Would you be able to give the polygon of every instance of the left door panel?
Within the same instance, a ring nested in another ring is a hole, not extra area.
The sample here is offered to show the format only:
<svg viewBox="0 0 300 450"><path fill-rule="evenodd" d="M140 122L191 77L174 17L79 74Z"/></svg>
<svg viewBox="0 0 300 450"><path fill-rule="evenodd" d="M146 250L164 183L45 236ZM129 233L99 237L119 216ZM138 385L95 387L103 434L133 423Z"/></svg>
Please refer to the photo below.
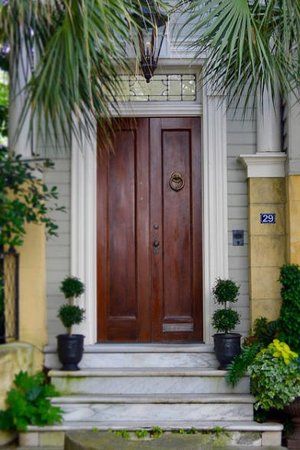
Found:
<svg viewBox="0 0 300 450"><path fill-rule="evenodd" d="M123 120L115 121L116 127L110 145L115 151L109 153L101 141L102 136L98 135L98 147L100 151L98 158L98 198L97 202L98 228L97 232L98 260L98 341L130 342L149 341L151 336L150 305L150 263L148 242L149 227L149 119Z"/></svg>

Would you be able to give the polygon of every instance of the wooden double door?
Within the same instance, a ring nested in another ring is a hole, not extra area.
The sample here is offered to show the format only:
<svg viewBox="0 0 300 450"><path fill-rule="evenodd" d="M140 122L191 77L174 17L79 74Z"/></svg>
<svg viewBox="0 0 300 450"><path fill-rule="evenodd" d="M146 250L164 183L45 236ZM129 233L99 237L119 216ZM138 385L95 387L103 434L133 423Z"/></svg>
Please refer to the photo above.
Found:
<svg viewBox="0 0 300 450"><path fill-rule="evenodd" d="M105 156L103 150L98 158L97 238L98 310L98 342L185 342L202 340L202 273L201 190L201 155L200 118L155 118L121 119L116 122L116 131L113 137L113 152ZM98 137L99 146L102 140L99 132Z"/></svg>

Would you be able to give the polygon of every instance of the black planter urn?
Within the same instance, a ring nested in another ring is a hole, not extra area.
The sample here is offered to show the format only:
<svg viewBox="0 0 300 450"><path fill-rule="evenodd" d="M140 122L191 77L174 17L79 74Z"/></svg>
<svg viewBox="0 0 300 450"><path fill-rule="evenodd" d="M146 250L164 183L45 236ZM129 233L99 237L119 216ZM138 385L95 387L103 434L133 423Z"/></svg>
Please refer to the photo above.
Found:
<svg viewBox="0 0 300 450"><path fill-rule="evenodd" d="M218 362L220 363L219 370L226 370L228 366L232 361L241 351L241 335L237 333L227 333L229 334L221 333L217 333L213 335L214 341L214 349Z"/></svg>
<svg viewBox="0 0 300 450"><path fill-rule="evenodd" d="M66 334L62 334L57 336L57 351L59 360L62 364L61 370L68 371L76 371L80 370L78 365L81 360L83 355L84 343L84 336L79 334L74 334L70 335Z"/></svg>

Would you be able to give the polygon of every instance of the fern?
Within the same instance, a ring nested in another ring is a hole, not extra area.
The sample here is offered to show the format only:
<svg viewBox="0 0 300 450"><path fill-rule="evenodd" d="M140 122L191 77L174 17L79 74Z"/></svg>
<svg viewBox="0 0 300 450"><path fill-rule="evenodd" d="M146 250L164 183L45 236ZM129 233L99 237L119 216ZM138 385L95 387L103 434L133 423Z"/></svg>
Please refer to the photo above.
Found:
<svg viewBox="0 0 300 450"><path fill-rule="evenodd" d="M262 344L258 342L255 342L250 345L244 345L240 354L235 357L233 361L228 367L228 372L226 376L226 381L234 387L242 378L246 373L249 366L251 365L259 351L261 350Z"/></svg>

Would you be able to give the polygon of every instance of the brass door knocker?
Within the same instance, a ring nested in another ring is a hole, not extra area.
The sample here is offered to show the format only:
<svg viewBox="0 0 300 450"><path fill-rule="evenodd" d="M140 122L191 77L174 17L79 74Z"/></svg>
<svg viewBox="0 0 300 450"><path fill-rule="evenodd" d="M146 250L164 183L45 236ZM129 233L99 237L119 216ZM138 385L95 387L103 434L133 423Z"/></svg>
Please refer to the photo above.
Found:
<svg viewBox="0 0 300 450"><path fill-rule="evenodd" d="M176 191L180 191L184 186L185 183L184 182L183 175L179 172L172 172L170 177L169 184L172 190Z"/></svg>

